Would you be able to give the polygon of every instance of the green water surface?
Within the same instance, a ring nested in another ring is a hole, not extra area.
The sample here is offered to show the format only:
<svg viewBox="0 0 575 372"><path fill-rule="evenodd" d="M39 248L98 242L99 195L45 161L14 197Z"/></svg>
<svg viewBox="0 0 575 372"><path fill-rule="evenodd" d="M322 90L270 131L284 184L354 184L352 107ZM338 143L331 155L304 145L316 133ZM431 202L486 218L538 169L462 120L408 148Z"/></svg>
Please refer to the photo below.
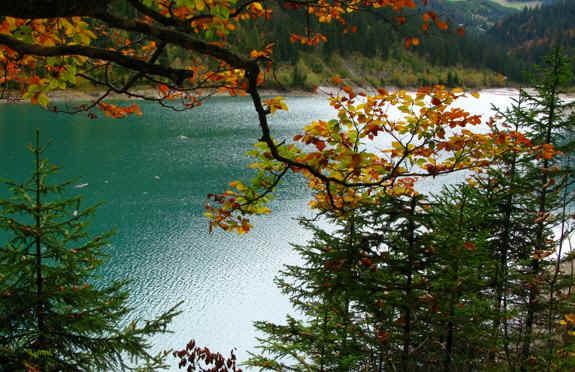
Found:
<svg viewBox="0 0 575 372"><path fill-rule="evenodd" d="M250 160L244 154L259 137L255 113L248 99L216 98L201 107L185 113L159 109L153 105L142 104L144 117L119 120L104 118L92 120L83 115L54 114L28 104L0 106L0 177L22 181L31 174L33 163L25 145L33 141L35 129L40 129L43 140L52 142L45 155L53 163L61 167L62 178L73 178L75 185L89 184L74 191L85 195L86 203L106 201L96 214L92 228L98 231L117 229L109 249L110 261L101 269L104 279L130 279L131 305L136 308L135 317L149 318L182 300L184 313L177 318L172 327L175 333L153 339L157 349L184 347L191 337L216 350L227 351L236 346L242 358L255 344L252 322L256 320L282 320L290 305L273 284L273 279L283 264L297 261L288 242L302 243L308 236L293 219L310 213L306 205L307 192L302 181L292 179L281 187L272 205L274 214L256 219L255 231L243 237L218 231L209 234L207 221L202 215L207 193L223 191L230 180L250 178L245 166ZM329 118L333 113L322 98L291 98L291 111L273 116L272 125L276 138L288 138L312 119Z"/></svg>
<svg viewBox="0 0 575 372"><path fill-rule="evenodd" d="M62 167L62 177L75 179L75 185L88 185L74 190L84 195L88 203L106 201L97 213L92 228L97 231L118 230L108 250L110 259L101 270L104 280L130 280L131 305L135 308L134 317L150 318L183 300L183 313L173 323L174 334L155 337L153 341L155 349L182 348L191 338L223 353L236 346L241 361L256 344L252 322L256 320L281 321L290 309L289 302L273 284L273 278L284 264L299 262L289 243L303 243L309 236L294 219L311 213L307 206L308 195L303 181L292 177L278 190L271 215L255 219L256 227L249 235L240 237L219 231L209 234L207 221L202 216L207 193L222 192L233 179L248 179L250 174L244 166L250 161L244 154L259 137L256 114L248 99L240 98L215 98L203 106L184 113L173 112L143 102L144 117L119 120L104 118L92 120L83 115L54 114L32 105L0 105L0 176L21 181L31 174L33 163L25 145L32 142L36 128L41 130L42 139L52 141L46 155L51 162ZM290 111L274 115L271 122L274 137L287 140L312 120L333 118L335 114L322 97L288 98ZM473 112L488 112L490 102L510 99L508 93L494 92L480 101L465 101L463 107Z"/></svg>

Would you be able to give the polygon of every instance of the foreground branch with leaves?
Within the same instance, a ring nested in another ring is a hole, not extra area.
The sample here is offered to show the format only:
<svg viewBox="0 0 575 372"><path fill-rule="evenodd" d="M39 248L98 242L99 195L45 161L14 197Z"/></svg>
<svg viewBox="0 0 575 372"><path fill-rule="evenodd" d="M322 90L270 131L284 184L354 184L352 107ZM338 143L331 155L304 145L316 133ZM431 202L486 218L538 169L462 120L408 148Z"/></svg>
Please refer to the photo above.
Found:
<svg viewBox="0 0 575 372"><path fill-rule="evenodd" d="M260 205L287 172L305 171L324 184L330 203L336 204L341 192L330 188L344 188L395 183L397 174L374 169L380 175L371 179L347 179L323 170L323 162L315 156L296 156L294 149L275 142L267 117L277 110L287 108L279 97L268 100L262 99L259 88L263 82L272 78L274 40L266 40L265 32L252 43L236 43L236 34L254 27L265 29L265 21L280 13L307 18L307 30L295 30L290 37L292 42L311 47L328 39L315 32L314 25L334 23L349 31L354 30L352 14L363 11L386 11L394 16L381 18L400 30L406 21L409 11L418 18L423 34L435 29L445 31L450 27L438 15L426 8L427 1L401 0L310 0L255 1L251 0L109 0L98 2L97 6L84 2L72 0L60 0L48 6L46 0L25 0L20 2L4 2L0 7L0 63L3 73L0 79L7 97L12 90L20 90L25 98L56 111L74 113L85 111L93 118L99 109L115 119L142 112L137 106L106 102L112 93L153 101L166 108L185 110L198 106L208 97L217 92L249 95L257 115L257 125L261 131L261 150L278 162L271 178L262 179L243 200L213 210L214 226L243 232L249 229L249 218L229 219L227 214L261 213L267 210ZM105 91L90 103L68 106L49 105L48 92L77 87L86 84L101 88ZM436 104L438 114L455 97L436 91L423 94L441 101ZM453 164L434 170L432 174L439 174L451 168L465 167L459 159L454 159ZM380 106L392 98L381 94L373 103ZM419 39L414 35L407 35L410 45L419 45ZM371 136L383 130L370 121ZM313 139L320 153L326 139ZM450 124L441 118L434 126ZM413 135L420 135L423 131L409 128ZM336 81L345 90L354 95L347 86ZM402 173L403 165L397 163L397 173ZM344 156L360 150L349 148ZM344 148L355 145L342 142ZM373 159L362 158L359 164ZM151 92L137 87L153 88Z"/></svg>

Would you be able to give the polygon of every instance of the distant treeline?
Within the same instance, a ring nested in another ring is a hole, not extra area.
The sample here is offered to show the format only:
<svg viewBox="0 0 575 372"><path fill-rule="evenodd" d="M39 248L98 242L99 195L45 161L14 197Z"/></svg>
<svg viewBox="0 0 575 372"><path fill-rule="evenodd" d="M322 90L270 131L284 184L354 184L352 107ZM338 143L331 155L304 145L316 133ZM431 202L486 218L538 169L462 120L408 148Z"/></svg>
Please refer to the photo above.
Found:
<svg viewBox="0 0 575 372"><path fill-rule="evenodd" d="M427 36L421 33L421 17L416 14L408 15L408 24L400 27L393 26L394 15L387 10L354 15L353 25L357 26L357 32L344 33L338 26L309 25L311 32L320 32L325 34L329 41L322 47L321 52L326 58L335 53L343 57L355 53L359 53L367 57L391 58L398 53L398 49L404 49L404 41L407 36L418 35L422 41L419 46L410 48L412 52L422 57L432 66L451 67L457 66L465 68L479 69L488 68L515 81L522 81L523 71L528 67L521 59L507 55L505 45L496 45L485 37L485 33L479 33L476 29L477 24L472 25L463 37L456 32L459 25L456 20L465 19L467 13L454 12L447 20L451 22L449 32L433 30ZM288 42L292 32L301 32L309 27L304 14L298 17L285 13L273 23L266 25L266 40L276 40L275 59L296 63L302 54L313 53L313 49Z"/></svg>
<svg viewBox="0 0 575 372"><path fill-rule="evenodd" d="M275 14L273 20L261 21L258 28L241 28L230 35L231 42L241 51L262 48L269 42L275 42L273 58L278 66L287 65L292 67L288 76L281 83L290 86L304 86L306 67L297 70L296 66L312 56L328 67L334 56L346 59L356 55L401 63L405 56L404 40L408 37L417 36L421 38L421 45L409 49L420 64L429 65L424 71L398 70L387 74L410 73L418 74L416 86L431 81L447 83L447 76L429 79L431 69L456 68L469 74L487 70L499 75L506 81L525 83L526 74L549 50L552 45L561 44L569 55L575 44L575 2L563 0L546 1L551 4L518 11L504 7L490 0L465 1L453 2L445 0L437 0L424 9L418 9L406 14L407 25L397 26L396 14L389 10L377 10L355 15L350 21L348 29L357 28L357 32L345 32L341 26L320 24L306 15L305 9L285 11L282 0L266 4L272 7ZM425 36L421 30L421 13L429 10L434 11L449 23L449 31L443 32L433 28ZM317 49L290 42L292 33L304 34L323 33L329 41ZM169 50L161 59L180 59L184 65L191 57ZM404 80L411 85L413 78L401 79L381 80L386 84L402 85ZM452 75L448 82L456 84L465 79ZM323 69L316 64L315 69L309 66L317 76ZM307 82L317 83L317 77L308 76ZM466 34L462 37L456 30L463 26ZM484 78L485 83L475 83L471 85L493 85Z"/></svg>
<svg viewBox="0 0 575 372"><path fill-rule="evenodd" d="M561 45L568 54L572 55L575 48L575 2L570 0L556 0L550 5L545 5L532 8L526 8L521 12L513 15L496 24L488 33L488 37L504 45L510 55L531 62L539 63L544 55L548 53L553 45Z"/></svg>

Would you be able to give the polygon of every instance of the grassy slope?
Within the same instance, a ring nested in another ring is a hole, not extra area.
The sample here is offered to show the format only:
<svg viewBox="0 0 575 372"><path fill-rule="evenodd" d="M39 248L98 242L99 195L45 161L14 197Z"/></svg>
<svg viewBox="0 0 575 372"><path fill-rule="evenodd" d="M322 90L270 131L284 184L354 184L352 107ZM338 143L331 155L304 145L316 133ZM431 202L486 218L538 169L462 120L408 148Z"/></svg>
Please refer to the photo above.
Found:
<svg viewBox="0 0 575 372"><path fill-rule="evenodd" d="M400 50L390 58L385 59L376 57L370 58L357 54L347 56L333 55L329 57L324 57L318 54L308 54L301 56L295 66L287 64L277 66L275 73L276 81L271 81L265 86L269 88L300 88L309 89L323 85L329 85L330 78L336 75L343 77L351 84L366 87L380 87L384 86L413 87L440 84L449 84L471 88L494 87L499 87L507 85L504 79L501 75L487 69L480 70L474 69L466 69L459 66L449 67L433 66L427 63L425 59L407 51Z"/></svg>

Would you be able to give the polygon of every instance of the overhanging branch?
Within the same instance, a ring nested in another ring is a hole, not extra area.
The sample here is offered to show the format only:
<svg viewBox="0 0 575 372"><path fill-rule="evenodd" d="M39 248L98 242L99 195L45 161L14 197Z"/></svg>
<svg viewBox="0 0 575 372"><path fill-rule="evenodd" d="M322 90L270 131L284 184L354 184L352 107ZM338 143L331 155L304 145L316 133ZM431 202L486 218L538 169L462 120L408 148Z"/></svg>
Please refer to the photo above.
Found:
<svg viewBox="0 0 575 372"><path fill-rule="evenodd" d="M26 43L6 35L0 34L0 44L4 45L23 55L30 55L47 57L60 56L68 56L73 55L80 56L112 62L129 69L137 71L145 74L149 74L166 77L179 85L186 79L193 77L193 72L188 70L171 68L147 62L142 60L127 56L121 53L109 50L99 48L76 45L49 47Z"/></svg>
<svg viewBox="0 0 575 372"><path fill-rule="evenodd" d="M242 58L236 54L224 48L198 40L184 32L178 31L164 27L152 25L141 21L124 18L113 15L109 13L102 13L95 17L111 27L141 34L158 39L169 44L176 45L185 49L193 51L203 55L212 57L224 62L235 68L247 70L252 62Z"/></svg>
<svg viewBox="0 0 575 372"><path fill-rule="evenodd" d="M97 0L93 1L85 0L0 0L0 16L6 16L29 19L42 18L75 17L88 17L100 13L105 12L112 0Z"/></svg>

